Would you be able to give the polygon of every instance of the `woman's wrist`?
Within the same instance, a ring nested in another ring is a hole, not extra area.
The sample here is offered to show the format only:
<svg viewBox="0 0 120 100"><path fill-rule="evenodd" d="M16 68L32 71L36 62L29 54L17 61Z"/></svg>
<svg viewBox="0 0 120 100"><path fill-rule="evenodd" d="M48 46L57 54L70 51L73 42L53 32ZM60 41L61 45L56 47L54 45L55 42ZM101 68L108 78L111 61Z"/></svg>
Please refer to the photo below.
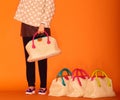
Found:
<svg viewBox="0 0 120 100"><path fill-rule="evenodd" d="M38 30L38 33L43 33L44 31L44 24L41 23Z"/></svg>
<svg viewBox="0 0 120 100"><path fill-rule="evenodd" d="M45 23L44 22L40 23L45 26Z"/></svg>

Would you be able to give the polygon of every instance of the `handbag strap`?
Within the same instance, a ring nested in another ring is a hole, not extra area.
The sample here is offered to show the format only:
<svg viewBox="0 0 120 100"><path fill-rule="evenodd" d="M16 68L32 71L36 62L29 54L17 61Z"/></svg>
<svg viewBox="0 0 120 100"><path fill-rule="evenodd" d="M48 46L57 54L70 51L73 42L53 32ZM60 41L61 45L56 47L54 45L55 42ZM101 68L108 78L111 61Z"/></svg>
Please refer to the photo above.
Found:
<svg viewBox="0 0 120 100"><path fill-rule="evenodd" d="M81 78L86 79L87 78L88 80L89 76L86 72L86 71L82 69L77 68L73 70L72 73L72 80L74 81L75 78L77 78L79 85L82 86L80 79ZM80 73L80 74L79 75L79 73Z"/></svg>
<svg viewBox="0 0 120 100"><path fill-rule="evenodd" d="M38 31L34 33L32 40L32 48L36 48L34 42L35 37L38 35ZM44 33L47 37L47 44L50 44L49 36L47 32L45 30Z"/></svg>
<svg viewBox="0 0 120 100"><path fill-rule="evenodd" d="M98 73L99 71L102 75L103 76L104 75L107 82L107 85L110 86L111 86L111 84L110 80L105 72L99 69L98 69L94 71L91 76L91 80L93 80L95 76L95 78L99 87L101 87L101 84L99 79L98 78Z"/></svg>
<svg viewBox="0 0 120 100"><path fill-rule="evenodd" d="M78 68L77 68L73 70L72 75L73 77L77 76L81 76L81 77L85 79L86 77L89 78L90 77L86 71L82 69ZM80 72L80 75L79 74ZM76 75L75 76L75 74L76 74Z"/></svg>
<svg viewBox="0 0 120 100"><path fill-rule="evenodd" d="M57 78L60 77L61 77L63 86L66 86L65 82L63 78L64 77L65 77L67 80L66 76L64 76L63 75L64 72L67 72L67 76L71 76L72 75L71 71L67 68L64 68L58 73Z"/></svg>

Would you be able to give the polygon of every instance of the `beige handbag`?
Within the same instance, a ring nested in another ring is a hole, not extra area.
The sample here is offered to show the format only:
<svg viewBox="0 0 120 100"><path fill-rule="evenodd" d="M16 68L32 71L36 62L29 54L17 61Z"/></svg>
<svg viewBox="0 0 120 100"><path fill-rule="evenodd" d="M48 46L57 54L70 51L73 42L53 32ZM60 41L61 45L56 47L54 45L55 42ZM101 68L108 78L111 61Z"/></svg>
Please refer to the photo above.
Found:
<svg viewBox="0 0 120 100"><path fill-rule="evenodd" d="M56 39L50 36L48 36L47 32L43 32L47 35L45 37L41 37L41 39L34 39L35 37L38 33L36 32L34 35L32 40L27 43L26 47L25 47L29 55L28 59L27 60L28 62L32 62L48 58L49 57L51 57L59 54L61 51L58 46Z"/></svg>
<svg viewBox="0 0 120 100"><path fill-rule="evenodd" d="M113 89L112 82L112 81L107 75L104 71L100 70L95 70L92 74L87 83L87 84L84 95L83 97L90 98L95 98L106 97L110 97L115 96L115 93ZM100 72L99 74L97 73ZM98 75L101 74L100 76Z"/></svg>
<svg viewBox="0 0 120 100"><path fill-rule="evenodd" d="M72 72L72 77L69 82L68 93L67 91L67 96L72 97L81 97L85 94L84 93L86 87L87 81L89 77L89 76L86 72L85 70L77 68L75 68Z"/></svg>
<svg viewBox="0 0 120 100"><path fill-rule="evenodd" d="M59 96L57 97L62 96L66 96L66 95L68 91L68 89L69 81L71 77L71 73L69 69L65 68L63 68L58 74L56 78L54 79L53 80L50 86L49 90L49 94L47 95L52 96ZM64 73L67 73L67 75L62 74Z"/></svg>

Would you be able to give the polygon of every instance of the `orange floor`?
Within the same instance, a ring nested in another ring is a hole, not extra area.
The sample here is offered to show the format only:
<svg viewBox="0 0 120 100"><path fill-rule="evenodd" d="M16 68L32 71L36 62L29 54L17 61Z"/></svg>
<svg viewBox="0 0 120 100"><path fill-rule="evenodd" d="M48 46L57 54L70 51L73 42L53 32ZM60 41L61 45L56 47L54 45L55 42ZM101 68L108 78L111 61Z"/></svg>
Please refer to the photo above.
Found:
<svg viewBox="0 0 120 100"><path fill-rule="evenodd" d="M78 98L64 97L51 97L47 95L42 96L37 94L31 95L26 95L25 96L24 91L6 91L2 92L1 90L0 95L0 100L120 100L120 95L115 96L117 97L107 98L102 98L94 99L82 98Z"/></svg>

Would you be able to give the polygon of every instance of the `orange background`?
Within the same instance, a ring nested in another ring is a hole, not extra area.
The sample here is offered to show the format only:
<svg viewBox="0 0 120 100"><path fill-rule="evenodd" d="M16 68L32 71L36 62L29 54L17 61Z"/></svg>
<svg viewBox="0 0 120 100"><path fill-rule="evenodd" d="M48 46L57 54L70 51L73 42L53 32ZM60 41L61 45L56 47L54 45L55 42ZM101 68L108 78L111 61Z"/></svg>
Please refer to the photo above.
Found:
<svg viewBox="0 0 120 100"><path fill-rule="evenodd" d="M55 14L51 24L51 28L52 34L57 40L60 48L61 48L62 52L60 55L53 57L49 58L48 63L48 87L52 80L57 74L59 70L65 67L70 68L71 70L78 67L86 70L90 74L97 68L104 70L113 81L113 85L116 92L120 92L120 73L119 69L120 65L119 61L120 53L119 55L120 44L119 37L120 39L119 30L119 24L120 20L119 11L119 0L55 0L56 8ZM0 40L0 91L7 90L22 90L26 88L27 84L25 76L25 68L24 55L22 43L20 35L20 22L13 19L16 9L19 0L15 0L13 1L9 0L5 1L6 0L1 0L0 3L0 35L1 33ZM39 82L38 77L37 66L36 69L36 78L37 76L36 83L38 87Z"/></svg>

